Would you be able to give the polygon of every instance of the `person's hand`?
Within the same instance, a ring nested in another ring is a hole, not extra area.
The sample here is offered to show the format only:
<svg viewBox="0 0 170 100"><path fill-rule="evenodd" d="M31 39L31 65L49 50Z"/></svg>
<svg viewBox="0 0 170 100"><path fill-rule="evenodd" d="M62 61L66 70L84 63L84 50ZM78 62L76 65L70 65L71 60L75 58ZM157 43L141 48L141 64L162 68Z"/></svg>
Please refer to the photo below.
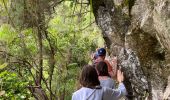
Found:
<svg viewBox="0 0 170 100"><path fill-rule="evenodd" d="M123 72L120 71L120 68L117 72L117 80L120 84L124 79Z"/></svg>
<svg viewBox="0 0 170 100"><path fill-rule="evenodd" d="M113 79L117 79L117 57L114 57L109 59L110 64L112 67L112 75Z"/></svg>

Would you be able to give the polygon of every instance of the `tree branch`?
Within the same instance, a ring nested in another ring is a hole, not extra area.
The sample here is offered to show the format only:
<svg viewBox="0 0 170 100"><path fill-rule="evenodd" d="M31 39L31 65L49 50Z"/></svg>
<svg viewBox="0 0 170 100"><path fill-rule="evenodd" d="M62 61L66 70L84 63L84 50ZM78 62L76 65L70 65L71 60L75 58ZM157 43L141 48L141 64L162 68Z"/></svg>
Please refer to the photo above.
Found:
<svg viewBox="0 0 170 100"><path fill-rule="evenodd" d="M9 14L8 9L6 4L4 0L2 0L6 11L8 15L10 21L13 27L16 28L16 27L12 20L10 16L10 12Z"/></svg>

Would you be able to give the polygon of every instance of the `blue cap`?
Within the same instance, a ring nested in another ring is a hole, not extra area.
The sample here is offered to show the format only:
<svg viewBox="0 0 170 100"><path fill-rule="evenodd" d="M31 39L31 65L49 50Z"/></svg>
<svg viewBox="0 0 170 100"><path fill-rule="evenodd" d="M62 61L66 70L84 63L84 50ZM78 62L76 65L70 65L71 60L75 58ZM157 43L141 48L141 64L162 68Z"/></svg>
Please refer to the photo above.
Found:
<svg viewBox="0 0 170 100"><path fill-rule="evenodd" d="M106 54L106 50L103 48L101 48L97 50L97 55L100 56L105 56Z"/></svg>

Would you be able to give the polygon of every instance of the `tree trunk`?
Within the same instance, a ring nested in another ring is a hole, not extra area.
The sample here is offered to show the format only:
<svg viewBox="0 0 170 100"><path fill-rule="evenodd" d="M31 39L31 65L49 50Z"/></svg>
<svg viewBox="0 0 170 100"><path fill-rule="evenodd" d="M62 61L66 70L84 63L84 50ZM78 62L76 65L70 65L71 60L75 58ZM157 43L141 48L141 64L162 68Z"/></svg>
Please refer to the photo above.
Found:
<svg viewBox="0 0 170 100"><path fill-rule="evenodd" d="M167 79L170 74L170 66L169 68L170 62L170 34L169 36L170 29L170 25L169 18L170 12L168 8L170 6L170 2L167 0L135 0L92 0L93 11L95 18L96 22L102 31L103 36L105 40L107 46L110 50L109 51L110 56L117 56L119 61L118 63L120 67L121 66L125 73L125 84L128 92L127 99L140 99L148 97L147 93L149 93L149 99L162 99L164 88L167 84Z"/></svg>

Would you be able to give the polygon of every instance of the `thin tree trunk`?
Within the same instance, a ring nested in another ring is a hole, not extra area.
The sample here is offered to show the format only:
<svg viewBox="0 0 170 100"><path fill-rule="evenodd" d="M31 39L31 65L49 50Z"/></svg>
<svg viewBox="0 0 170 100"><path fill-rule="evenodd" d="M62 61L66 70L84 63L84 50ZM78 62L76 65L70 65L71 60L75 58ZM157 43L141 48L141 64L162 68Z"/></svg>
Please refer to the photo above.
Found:
<svg viewBox="0 0 170 100"><path fill-rule="evenodd" d="M44 24L45 24L44 22L45 20L44 13L40 13L42 9L41 10L40 2L41 1L37 0L35 4L37 5L35 5L36 7L36 17L37 15L36 25L35 27L37 31L36 30L38 42L38 70L36 70L36 86L31 86L30 89L34 97L39 100L48 100L48 97L45 92L42 88L41 84L43 76L43 42L42 44L43 39L42 36L43 36L45 31Z"/></svg>
<svg viewBox="0 0 170 100"><path fill-rule="evenodd" d="M50 100L54 99L52 98L54 97L56 96L52 93L52 83L53 75L55 64L55 50L53 45L55 44L52 44L52 43L48 35L48 33L49 32L45 31L45 35L50 47L49 60L49 70L50 68L49 73L49 89L51 90L50 93Z"/></svg>

